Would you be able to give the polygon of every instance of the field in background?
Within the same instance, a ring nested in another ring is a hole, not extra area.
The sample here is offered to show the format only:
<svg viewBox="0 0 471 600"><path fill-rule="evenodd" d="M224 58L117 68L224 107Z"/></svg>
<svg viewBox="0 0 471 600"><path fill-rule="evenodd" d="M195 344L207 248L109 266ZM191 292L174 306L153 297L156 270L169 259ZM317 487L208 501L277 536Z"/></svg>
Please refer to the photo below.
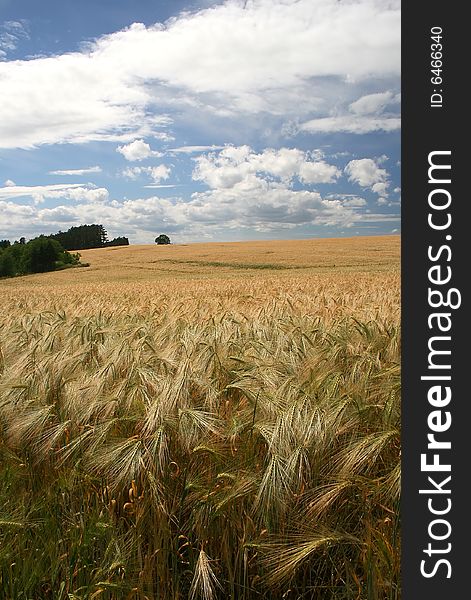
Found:
<svg viewBox="0 0 471 600"><path fill-rule="evenodd" d="M182 305L184 310L197 305L199 314L208 316L229 307L250 311L265 307L276 299L290 302L297 311L324 317L354 316L366 320L384 317L398 319L400 307L400 236L338 239L197 244L169 246L132 246L81 251L82 261L90 263L89 267L0 280L0 296L4 313L71 310L93 315L99 310L114 314L147 312L160 309L168 303Z"/></svg>
<svg viewBox="0 0 471 600"><path fill-rule="evenodd" d="M337 272L374 271L386 271L397 268L399 263L400 236L350 238L212 243L162 246L153 245L114 247L80 251L82 262L90 263L90 267L70 273L65 271L28 277L28 284L32 285L48 283L60 284L78 283L132 281L155 281L168 276L179 278L196 277L218 278L222 277L257 276L261 273L292 274L311 274L333 271Z"/></svg>
<svg viewBox="0 0 471 600"><path fill-rule="evenodd" d="M399 236L370 238L129 247L82 251L82 258L90 267L1 281L0 396L1 453L0 518L0 586L7 598L114 598L184 599L188 598L399 599L400 365Z"/></svg>

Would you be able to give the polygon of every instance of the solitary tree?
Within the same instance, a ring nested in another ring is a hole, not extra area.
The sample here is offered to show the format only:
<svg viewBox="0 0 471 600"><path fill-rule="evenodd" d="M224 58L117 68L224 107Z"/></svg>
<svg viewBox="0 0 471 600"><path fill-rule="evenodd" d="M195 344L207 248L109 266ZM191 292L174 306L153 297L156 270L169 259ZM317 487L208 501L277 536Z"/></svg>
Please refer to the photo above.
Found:
<svg viewBox="0 0 471 600"><path fill-rule="evenodd" d="M155 238L155 243L159 245L164 245L169 244L171 243L170 238L166 235L164 234L160 234L159 236Z"/></svg>

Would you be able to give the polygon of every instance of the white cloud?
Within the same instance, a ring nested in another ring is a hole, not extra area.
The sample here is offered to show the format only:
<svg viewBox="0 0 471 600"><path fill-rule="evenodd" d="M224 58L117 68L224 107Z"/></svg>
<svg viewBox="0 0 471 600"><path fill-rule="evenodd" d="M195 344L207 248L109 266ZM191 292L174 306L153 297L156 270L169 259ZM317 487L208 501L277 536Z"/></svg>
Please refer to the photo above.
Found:
<svg viewBox="0 0 471 600"><path fill-rule="evenodd" d="M213 153L195 158L196 167L193 173L193 179L204 182L213 189L221 189L230 188L243 183L249 187L256 185L262 180L270 180L274 178L286 183L297 177L304 183L333 183L341 174L337 167L329 164L322 160L310 160L310 154L295 148L266 149L259 153L254 152L248 145L235 147L227 145L219 154Z"/></svg>
<svg viewBox="0 0 471 600"><path fill-rule="evenodd" d="M6 179L8 180L5 180L4 185L7 187L12 187L16 186L16 183L10 179Z"/></svg>
<svg viewBox="0 0 471 600"><path fill-rule="evenodd" d="M29 235L54 231L66 224L101 222L106 223L107 229L117 234L139 236L145 231L158 230L196 237L224 230L251 230L260 232L295 228L306 224L327 225L341 225L347 227L357 219L354 209L343 206L339 200L324 200L318 192L294 191L284 188L258 189L255 197L252 191L237 187L223 190L212 190L194 195L189 202L180 198L166 199L156 197L105 203L94 202L51 208L19 205L12 202L0 201L0 236L9 236L11 232L22 231Z"/></svg>
<svg viewBox="0 0 471 600"><path fill-rule="evenodd" d="M300 166L299 175L300 180L304 183L333 183L341 174L340 170L335 166L329 164L322 160L315 162L305 162Z"/></svg>
<svg viewBox="0 0 471 600"><path fill-rule="evenodd" d="M87 174L103 172L100 166L91 167L80 169L57 170L53 171L49 171L49 174L53 175L78 176Z"/></svg>
<svg viewBox="0 0 471 600"><path fill-rule="evenodd" d="M397 209L399 209L401 204L400 198L395 200L391 200L386 197L381 197L376 200L377 205L382 206L393 207Z"/></svg>
<svg viewBox="0 0 471 600"><path fill-rule="evenodd" d="M174 136L167 132L163 132L153 131L152 133L152 137L159 140L163 142L171 142L175 140ZM154 154L157 155L161 156L163 154L155 152Z"/></svg>
<svg viewBox="0 0 471 600"><path fill-rule="evenodd" d="M344 207L340 201L323 199L319 193L305 190L301 191L295 191L282 187L267 186L260 182L258 188L247 189L242 186L238 186L228 189L211 190L203 193L195 194L192 201L185 211L189 218L189 223L217 223L228 228L249 228L259 231L267 231L283 228L291 228L307 224L348 226L354 219L354 212L349 208Z"/></svg>
<svg viewBox="0 0 471 600"><path fill-rule="evenodd" d="M168 153L181 153L185 154L198 153L209 151L213 151L220 150L224 148L224 146L219 146L215 145L207 146L199 145L201 146L185 146L174 148L167 150Z"/></svg>
<svg viewBox="0 0 471 600"><path fill-rule="evenodd" d="M15 198L31 196L38 194L46 196L50 193L65 191L78 187L82 187L82 184L56 184L40 186L22 186L12 185L5 182L7 187L0 188L0 199Z"/></svg>
<svg viewBox="0 0 471 600"><path fill-rule="evenodd" d="M35 203L40 203L46 199L62 199L78 201L95 202L106 202L109 196L108 191L104 188L98 188L82 185L84 184L50 184L52 185L26 186L8 185L0 189L0 200L12 199L26 197L31 197Z"/></svg>
<svg viewBox="0 0 471 600"><path fill-rule="evenodd" d="M163 180L167 180L169 178L171 171L170 167L163 164L154 167L150 167L150 174L154 182L158 183Z"/></svg>
<svg viewBox="0 0 471 600"><path fill-rule="evenodd" d="M363 198L357 197L353 197L344 200L343 203L344 206L355 207L363 207L367 205L367 201Z"/></svg>
<svg viewBox="0 0 471 600"><path fill-rule="evenodd" d="M295 148L281 148L277 150L273 149L265 149L262 153L256 154L251 151L245 158L248 163L252 168L254 173L258 171L263 172L283 180L290 180L294 175L298 174L302 164L306 160L304 152ZM220 156L224 154L223 150ZM237 151L237 149L232 150Z"/></svg>
<svg viewBox="0 0 471 600"><path fill-rule="evenodd" d="M127 177L131 179L137 179L140 175L144 174L148 174L156 184L163 180L167 180L169 177L171 172L171 168L163 164L157 166L139 167L128 167L122 171L123 176Z"/></svg>
<svg viewBox="0 0 471 600"><path fill-rule="evenodd" d="M352 207L363 207L367 205L367 203L365 199L361 198L353 198L343 202L344 207L345 206Z"/></svg>
<svg viewBox="0 0 471 600"><path fill-rule="evenodd" d="M401 119L398 117L376 117L348 115L333 117L324 117L308 121L300 125L300 130L312 133L333 133L340 132L356 134L363 134L381 131L388 132L399 130L401 125Z"/></svg>
<svg viewBox="0 0 471 600"><path fill-rule="evenodd" d="M0 26L0 60L6 57L8 53L15 50L23 38L24 39L29 39L28 22L23 19L15 21L12 20L3 22Z"/></svg>
<svg viewBox="0 0 471 600"><path fill-rule="evenodd" d="M305 190L293 190L292 185L295 177L318 181L330 182L342 175L338 169L322 160L310 160L314 156L321 156L318 152L308 153L295 148L266 149L257 154L249 145L237 146L226 146L222 151L196 157L193 179L204 182L211 188L207 191L194 193L189 201L178 198L171 199L153 198L146 200L127 200L122 204L110 203L117 210L125 210L132 224L139 220L139 227L152 229L158 222L160 229L167 226L167 232L205 235L223 228L227 231L248 229L259 232L266 232L283 229L291 229L304 225L324 225L350 227L359 217L358 210L363 209L366 203L364 199L350 197L346 198L323 198L318 192ZM129 169L131 176L149 172L150 167L134 167Z"/></svg>
<svg viewBox="0 0 471 600"><path fill-rule="evenodd" d="M108 201L107 190L74 184L70 186L39 186L21 189L22 194L77 200L75 205L35 208L34 227L53 231L59 222L102 222L117 235L127 235L136 240L143 240L145 231L159 230L192 238L214 235L224 230L229 236L231 231L272 232L306 226L335 226L348 227L360 221L365 213L366 200L351 194L324 197L317 191L292 189L296 178L312 182L332 182L342 175L336 166L326 163L319 151L305 152L296 148L266 149L257 153L248 145L238 146L226 146L223 150L195 157L194 179L202 181L209 186L210 190L193 193L189 200L180 197L168 198L156 197ZM151 176L156 187L167 186L159 182L169 179L170 167L162 165L128 167L125 173L134 178L142 175ZM358 180L372 185L373 176L367 177L361 169L368 173L368 164L350 161L348 172ZM0 218L13 210L11 201L0 206ZM1 188L0 197L11 198L15 195L11 188Z"/></svg>
<svg viewBox="0 0 471 600"><path fill-rule="evenodd" d="M378 162L384 162L381 156L377 161L367 158L350 161L345 168L345 173L347 174L349 181L359 184L362 188L369 188L374 192L384 196L386 195L386 191L389 186L389 175L387 171L378 166Z"/></svg>
<svg viewBox="0 0 471 600"><path fill-rule="evenodd" d="M255 166L251 164L250 159L253 155L251 148L247 145L236 147L228 146L218 154L213 153L195 158L196 167L193 172L193 179L197 181L202 181L212 188L230 188L255 174L256 170Z"/></svg>
<svg viewBox="0 0 471 600"><path fill-rule="evenodd" d="M138 178L144 171L145 173L145 168L139 167L127 167L121 171L121 175L126 178L134 180Z"/></svg>
<svg viewBox="0 0 471 600"><path fill-rule="evenodd" d="M387 197L388 193L387 191L389 187L389 182L387 181L381 181L383 182L378 182L372 185L371 188L372 191L380 196Z"/></svg>
<svg viewBox="0 0 471 600"><path fill-rule="evenodd" d="M49 194L47 198L63 198L76 201L84 201L92 203L104 203L108 201L109 197L109 191L105 188L87 188L81 187L68 190L64 192L55 192L54 195Z"/></svg>
<svg viewBox="0 0 471 600"><path fill-rule="evenodd" d="M386 222L399 220L398 214L365 214L366 200L350 195L335 197L324 197L316 191L290 189L288 182L277 182L252 175L233 186L194 193L188 201L180 197L168 198L153 197L103 202L91 199L80 201L69 206L62 205L51 208L41 206L21 205L0 199L0 237L9 237L20 231L25 235L53 232L75 224L98 222L105 223L110 235L127 235L134 242L147 242L155 237L156 230L189 239L196 239L221 235L243 237L243 232L277 232L308 226L338 226L347 228L363 222ZM74 188L69 191L68 196L83 194L83 189Z"/></svg>
<svg viewBox="0 0 471 600"><path fill-rule="evenodd" d="M390 91L380 93L377 93L366 95L351 103L349 107L350 111L357 115L367 115L376 114L382 112L386 106L400 102L400 94L394 94Z"/></svg>
<svg viewBox="0 0 471 600"><path fill-rule="evenodd" d="M150 145L141 139L137 139L126 145L120 146L115 150L124 156L126 160L131 161L140 161L146 159L150 157L155 156L159 157L163 155L163 154L157 151L152 151Z"/></svg>
<svg viewBox="0 0 471 600"><path fill-rule="evenodd" d="M149 184L142 186L145 188L149 188L154 189L159 188L157 189L168 188L172 188L179 187L179 184Z"/></svg>
<svg viewBox="0 0 471 600"><path fill-rule="evenodd" d="M327 109L332 98L332 82L356 84L367 79L398 78L400 74L400 0L350 0L344 3L333 0L228 0L204 10L184 13L166 23L147 27L137 23L125 30L101 37L80 52L22 61L0 62L1 93L0 98L0 145L5 148L24 147L61 142L80 142L155 136L169 141L172 137L165 129L169 123L168 110L186 110L190 115L206 110L218 115L251 114L269 114L280 117L289 114L307 119L309 111ZM397 123L389 122L368 123L369 130L398 128ZM162 112L159 120L156 110Z"/></svg>
<svg viewBox="0 0 471 600"><path fill-rule="evenodd" d="M357 223L366 222L389 222L400 221L401 219L400 215L391 213L390 214L378 213L371 213L367 214L362 214L356 221Z"/></svg>

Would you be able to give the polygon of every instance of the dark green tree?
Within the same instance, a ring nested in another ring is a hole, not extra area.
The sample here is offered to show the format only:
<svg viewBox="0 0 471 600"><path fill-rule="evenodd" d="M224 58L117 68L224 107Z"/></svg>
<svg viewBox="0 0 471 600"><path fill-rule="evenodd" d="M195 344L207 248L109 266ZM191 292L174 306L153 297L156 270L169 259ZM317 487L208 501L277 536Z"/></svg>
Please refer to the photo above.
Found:
<svg viewBox="0 0 471 600"><path fill-rule="evenodd" d="M60 261L63 250L58 241L44 237L39 237L29 242L26 246L23 258L23 266L26 272L37 273L55 270L56 262Z"/></svg>
<svg viewBox="0 0 471 600"><path fill-rule="evenodd" d="M10 277L15 275L16 271L14 258L11 252L0 252L0 277Z"/></svg>
<svg viewBox="0 0 471 600"><path fill-rule="evenodd" d="M5 248L0 248L0 277L5 277L50 271L80 264L80 254L76 253L70 253L64 250L58 242L50 237L41 236L24 244L16 243Z"/></svg>
<svg viewBox="0 0 471 600"><path fill-rule="evenodd" d="M171 242L169 237L165 234L160 234L159 236L155 238L155 243L159 245L163 245L170 244Z"/></svg>
<svg viewBox="0 0 471 600"><path fill-rule="evenodd" d="M120 246L129 245L129 241L127 237L121 236L122 237L117 237L111 240L104 243L104 246Z"/></svg>
<svg viewBox="0 0 471 600"><path fill-rule="evenodd" d="M66 232L60 232L51 236L50 237L58 241L65 250L77 250L103 247L107 242L107 233L102 225L93 224L91 225L81 225L76 227L72 227Z"/></svg>
<svg viewBox="0 0 471 600"><path fill-rule="evenodd" d="M15 241L14 244L4 250L4 254L8 254L12 257L14 266L14 275L21 275L27 272L23 264L23 261L26 250L26 244L21 244L17 241Z"/></svg>

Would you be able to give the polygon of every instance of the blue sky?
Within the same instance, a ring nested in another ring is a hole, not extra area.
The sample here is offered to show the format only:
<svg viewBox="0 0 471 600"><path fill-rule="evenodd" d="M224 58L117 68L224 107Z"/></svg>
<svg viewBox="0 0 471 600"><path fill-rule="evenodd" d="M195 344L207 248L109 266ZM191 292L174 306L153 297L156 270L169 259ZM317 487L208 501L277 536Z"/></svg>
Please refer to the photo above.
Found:
<svg viewBox="0 0 471 600"><path fill-rule="evenodd" d="M151 243L157 234L166 233L176 242L297 238L387 234L400 232L400 3L396 0L135 0L65 1L0 0L0 239L28 238L86 223L103 223L110 236L126 235L132 243Z"/></svg>

